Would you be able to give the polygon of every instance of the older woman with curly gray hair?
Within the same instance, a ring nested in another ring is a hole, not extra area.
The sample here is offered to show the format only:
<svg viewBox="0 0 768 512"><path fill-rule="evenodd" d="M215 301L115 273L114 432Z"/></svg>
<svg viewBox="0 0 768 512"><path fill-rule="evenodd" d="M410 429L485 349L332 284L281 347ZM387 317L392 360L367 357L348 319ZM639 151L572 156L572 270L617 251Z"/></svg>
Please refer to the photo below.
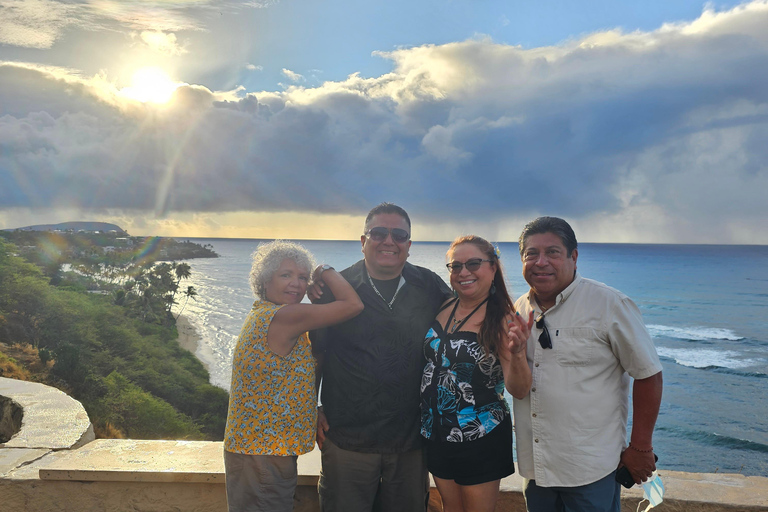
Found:
<svg viewBox="0 0 768 512"><path fill-rule="evenodd" d="M259 246L254 254L249 280L257 299L245 320L234 353L229 407L224 442L227 498L229 511L293 511L293 497L297 481L297 456L312 450L314 446L317 418L316 414L315 366L307 331L324 327L350 319L362 311L363 305L353 288L329 265L319 265L313 271L314 258L303 246L292 242L274 241ZM302 304L310 281L329 287L336 301L325 304Z"/></svg>

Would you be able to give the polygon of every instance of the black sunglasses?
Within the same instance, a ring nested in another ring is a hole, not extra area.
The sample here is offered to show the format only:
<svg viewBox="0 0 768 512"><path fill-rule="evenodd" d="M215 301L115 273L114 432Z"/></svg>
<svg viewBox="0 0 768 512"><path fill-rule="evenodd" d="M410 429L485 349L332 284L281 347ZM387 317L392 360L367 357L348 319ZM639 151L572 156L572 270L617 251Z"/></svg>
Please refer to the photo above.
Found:
<svg viewBox="0 0 768 512"><path fill-rule="evenodd" d="M540 335L538 339L540 346L544 349L552 349L553 347L551 338L547 327L544 320L544 312L536 318L535 323L537 329L542 329L542 333Z"/></svg>
<svg viewBox="0 0 768 512"><path fill-rule="evenodd" d="M468 259L465 263L459 262L455 262L447 263L446 266L451 273L457 273L461 272L462 268L466 265L467 270L471 272L477 271L481 266L482 262L492 262L492 260L478 258Z"/></svg>
<svg viewBox="0 0 768 512"><path fill-rule="evenodd" d="M409 240L410 235L406 230L399 228L374 227L367 231L365 234L368 238L376 242L382 242L386 240L389 235L391 235L392 239L395 243L403 243Z"/></svg>

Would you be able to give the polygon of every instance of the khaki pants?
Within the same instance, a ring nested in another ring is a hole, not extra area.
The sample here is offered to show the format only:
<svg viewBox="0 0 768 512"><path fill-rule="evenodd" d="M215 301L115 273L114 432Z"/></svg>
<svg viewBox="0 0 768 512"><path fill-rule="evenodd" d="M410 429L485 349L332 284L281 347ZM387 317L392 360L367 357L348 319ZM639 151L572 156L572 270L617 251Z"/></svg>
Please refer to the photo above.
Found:
<svg viewBox="0 0 768 512"><path fill-rule="evenodd" d="M427 506L429 483L424 454L421 449L403 453L388 454L363 453L340 449L326 437L322 450L322 469L318 486L321 512L425 512Z"/></svg>
<svg viewBox="0 0 768 512"><path fill-rule="evenodd" d="M247 455L229 452L225 450L224 455L226 482L226 492L229 512L293 512L295 490L297 483L297 456Z"/></svg>

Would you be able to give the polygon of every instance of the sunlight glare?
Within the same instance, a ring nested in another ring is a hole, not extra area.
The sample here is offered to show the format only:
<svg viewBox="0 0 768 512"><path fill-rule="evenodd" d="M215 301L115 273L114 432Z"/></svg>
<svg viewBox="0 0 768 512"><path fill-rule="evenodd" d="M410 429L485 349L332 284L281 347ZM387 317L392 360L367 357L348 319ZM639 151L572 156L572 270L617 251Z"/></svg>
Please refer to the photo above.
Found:
<svg viewBox="0 0 768 512"><path fill-rule="evenodd" d="M151 102L159 104L168 103L177 87L184 84L173 82L170 78L163 70L155 67L147 67L137 70L132 77L132 83L130 87L123 88L121 92L123 95L143 103Z"/></svg>

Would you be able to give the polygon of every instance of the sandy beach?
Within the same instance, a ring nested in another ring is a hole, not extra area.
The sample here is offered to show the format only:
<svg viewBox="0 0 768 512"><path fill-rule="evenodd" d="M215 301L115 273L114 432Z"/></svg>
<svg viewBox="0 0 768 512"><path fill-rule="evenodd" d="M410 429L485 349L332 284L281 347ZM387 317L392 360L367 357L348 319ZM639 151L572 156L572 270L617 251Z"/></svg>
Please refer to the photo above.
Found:
<svg viewBox="0 0 768 512"><path fill-rule="evenodd" d="M208 364L197 356L197 351L201 338L196 329L192 326L184 315L182 315L177 318L176 323L177 330L179 334L178 338L178 342L181 347L189 351L198 358L208 371L210 370Z"/></svg>

